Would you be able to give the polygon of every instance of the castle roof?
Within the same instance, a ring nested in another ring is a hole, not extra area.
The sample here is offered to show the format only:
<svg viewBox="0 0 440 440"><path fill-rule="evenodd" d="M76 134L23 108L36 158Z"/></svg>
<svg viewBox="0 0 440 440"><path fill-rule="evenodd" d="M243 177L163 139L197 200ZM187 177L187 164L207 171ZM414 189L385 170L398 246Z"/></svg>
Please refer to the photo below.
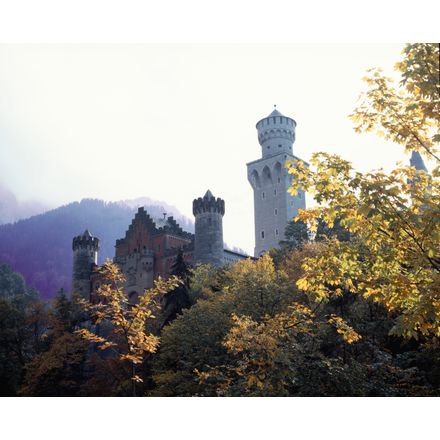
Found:
<svg viewBox="0 0 440 440"><path fill-rule="evenodd" d="M421 156L419 152L415 151L412 151L411 157L410 160L410 165L415 167L418 170L422 170L426 172L427 172L427 169Z"/></svg>
<svg viewBox="0 0 440 440"><path fill-rule="evenodd" d="M86 229L82 235L82 237L91 238L92 236L88 229Z"/></svg>
<svg viewBox="0 0 440 440"><path fill-rule="evenodd" d="M282 114L275 108L270 115L266 116L268 117L279 116L285 116Z"/></svg>
<svg viewBox="0 0 440 440"><path fill-rule="evenodd" d="M208 189L203 198L206 199L214 198L214 197L210 190Z"/></svg>

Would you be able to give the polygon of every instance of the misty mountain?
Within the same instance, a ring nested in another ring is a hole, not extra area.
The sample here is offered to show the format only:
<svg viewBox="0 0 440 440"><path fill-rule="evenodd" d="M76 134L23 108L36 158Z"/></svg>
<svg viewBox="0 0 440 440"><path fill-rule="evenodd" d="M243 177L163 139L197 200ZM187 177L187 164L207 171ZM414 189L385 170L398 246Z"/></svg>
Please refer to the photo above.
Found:
<svg viewBox="0 0 440 440"><path fill-rule="evenodd" d="M163 218L163 213L174 216L177 222L187 231L193 232L194 226L190 219L185 217L174 207L144 198L134 200L115 202L105 202L101 200L89 199L84 199L80 202L75 202L27 219L11 224L0 225L0 263L7 263L13 270L22 274L30 287L34 287L41 293L42 297L48 299L53 297L61 287L70 292L73 259L72 252L72 241L73 237L82 233L86 229L99 238L101 246L98 259L99 264L103 263L106 259L114 257L114 247L116 239L124 237L125 233L133 218L138 206L144 206L152 218ZM144 201L150 202L145 206Z"/></svg>
<svg viewBox="0 0 440 440"><path fill-rule="evenodd" d="M13 193L6 187L0 184L0 225L13 222L43 213L49 209L48 207L36 201L29 201L19 202Z"/></svg>

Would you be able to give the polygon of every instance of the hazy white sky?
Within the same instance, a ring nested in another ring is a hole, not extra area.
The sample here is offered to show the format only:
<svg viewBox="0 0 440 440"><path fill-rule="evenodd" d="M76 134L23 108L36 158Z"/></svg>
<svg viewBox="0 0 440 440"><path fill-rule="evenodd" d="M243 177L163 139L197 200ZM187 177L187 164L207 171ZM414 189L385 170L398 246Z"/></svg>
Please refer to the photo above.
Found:
<svg viewBox="0 0 440 440"><path fill-rule="evenodd" d="M397 160L409 160L400 147L371 135L356 134L348 117L365 87L361 79L368 68L378 66L392 74L393 65L399 58L403 44L369 45L52 45L0 45L0 182L13 190L19 199L35 199L55 206L88 197L116 200L146 196L173 204L188 217L192 216L192 200L208 190L225 199L224 240L253 254L254 236L252 191L246 176L246 163L260 158L261 150L257 140L256 122L270 113L276 103L279 111L297 121L297 139L293 149L295 155L307 160L314 151L326 151L342 155L361 170L392 167Z"/></svg>

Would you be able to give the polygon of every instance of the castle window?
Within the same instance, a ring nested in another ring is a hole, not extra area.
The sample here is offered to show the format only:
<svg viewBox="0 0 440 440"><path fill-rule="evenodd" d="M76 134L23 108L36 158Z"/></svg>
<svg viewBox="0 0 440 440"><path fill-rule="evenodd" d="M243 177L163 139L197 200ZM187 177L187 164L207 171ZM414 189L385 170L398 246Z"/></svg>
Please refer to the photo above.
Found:
<svg viewBox="0 0 440 440"><path fill-rule="evenodd" d="M261 231L261 238L264 239L264 231Z"/></svg>
<svg viewBox="0 0 440 440"><path fill-rule="evenodd" d="M277 146L280 148L283 146L280 144Z"/></svg>
<svg viewBox="0 0 440 440"><path fill-rule="evenodd" d="M266 193L262 192L262 199L265 199L265 194Z"/></svg>
<svg viewBox="0 0 440 440"><path fill-rule="evenodd" d="M275 235L278 236L278 229L275 229Z"/></svg>
<svg viewBox="0 0 440 440"><path fill-rule="evenodd" d="M274 195L277 195L277 190L275 189L274 191Z"/></svg>
<svg viewBox="0 0 440 440"><path fill-rule="evenodd" d="M212 219L210 218L208 218L208 225L211 226L212 224Z"/></svg>
<svg viewBox="0 0 440 440"><path fill-rule="evenodd" d="M267 146L267 149L270 149L270 146Z"/></svg>
<svg viewBox="0 0 440 440"><path fill-rule="evenodd" d="M273 122L276 123L276 117L273 117Z"/></svg>
<svg viewBox="0 0 440 440"><path fill-rule="evenodd" d="M276 208L274 211L275 215L279 214L278 213L278 211Z"/></svg>
<svg viewBox="0 0 440 440"><path fill-rule="evenodd" d="M278 183L280 183L280 178L278 176Z"/></svg>

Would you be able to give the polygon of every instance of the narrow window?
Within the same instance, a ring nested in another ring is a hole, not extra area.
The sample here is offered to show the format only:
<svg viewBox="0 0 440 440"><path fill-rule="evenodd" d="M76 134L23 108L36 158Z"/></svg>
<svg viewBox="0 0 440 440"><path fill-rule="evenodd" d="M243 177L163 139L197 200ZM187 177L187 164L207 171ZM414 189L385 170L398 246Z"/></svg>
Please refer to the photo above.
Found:
<svg viewBox="0 0 440 440"><path fill-rule="evenodd" d="M264 238L264 231L261 231L261 236L263 240Z"/></svg>
<svg viewBox="0 0 440 440"><path fill-rule="evenodd" d="M275 229L275 233L277 237L278 235L278 229Z"/></svg>
<svg viewBox="0 0 440 440"><path fill-rule="evenodd" d="M265 199L265 194L266 193L262 192L262 199Z"/></svg>
<svg viewBox="0 0 440 440"><path fill-rule="evenodd" d="M211 226L212 224L212 219L210 218L208 218L208 225Z"/></svg>
<svg viewBox="0 0 440 440"><path fill-rule="evenodd" d="M274 195L277 195L277 190L275 189L274 191Z"/></svg>
<svg viewBox="0 0 440 440"><path fill-rule="evenodd" d="M274 212L276 216L278 213L277 209L276 208Z"/></svg>
<svg viewBox="0 0 440 440"><path fill-rule="evenodd" d="M280 183L280 178L278 176L278 183Z"/></svg>

